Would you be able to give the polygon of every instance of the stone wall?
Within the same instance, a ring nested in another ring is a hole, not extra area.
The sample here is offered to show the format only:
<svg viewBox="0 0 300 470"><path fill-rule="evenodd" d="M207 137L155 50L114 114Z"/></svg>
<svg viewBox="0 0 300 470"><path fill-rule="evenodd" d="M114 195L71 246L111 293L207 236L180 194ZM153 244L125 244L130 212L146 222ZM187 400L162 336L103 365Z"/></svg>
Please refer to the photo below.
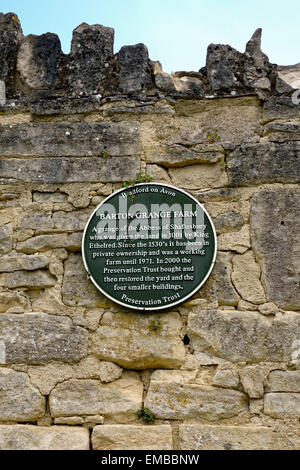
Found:
<svg viewBox="0 0 300 470"><path fill-rule="evenodd" d="M261 29L256 31L242 54L229 46L209 45L206 66L198 72L163 73L159 63L150 61L145 45L124 46L117 55L113 51L113 29L82 24L74 31L70 55L63 55L57 35L24 36L16 14L0 14L0 379L0 449L299 449L300 371L299 206L300 106L292 103L293 89L279 77L276 65L271 64L260 48ZM125 182L140 174L150 176L153 182L168 183L191 192L205 207L213 219L218 236L218 257L210 279L192 299L170 311L143 315L120 307L101 295L87 278L80 251L83 228L94 208ZM145 405L155 416L155 424L144 424L136 413ZM160 320L161 330L151 331L151 321Z"/></svg>

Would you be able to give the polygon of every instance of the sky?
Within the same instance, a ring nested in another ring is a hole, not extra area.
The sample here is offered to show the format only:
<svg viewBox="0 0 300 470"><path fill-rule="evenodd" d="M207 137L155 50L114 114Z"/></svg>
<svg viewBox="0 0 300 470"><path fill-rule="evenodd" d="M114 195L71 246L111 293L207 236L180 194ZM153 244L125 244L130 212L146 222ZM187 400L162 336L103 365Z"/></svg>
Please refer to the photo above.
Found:
<svg viewBox="0 0 300 470"><path fill-rule="evenodd" d="M161 61L164 71L169 73L181 70L196 71L205 65L207 46L211 43L229 44L244 53L246 43L258 27L263 28L262 49L268 56L271 62L281 65L292 65L300 62L300 27L299 23L300 5L299 0L231 0L47 0L0 0L0 11L4 13L13 12L17 14L21 22L24 35L51 32L59 35L63 52L69 53L73 29L83 22L90 24L100 24L115 28L115 40L114 51L118 52L123 45L143 43L148 47L150 59Z"/></svg>

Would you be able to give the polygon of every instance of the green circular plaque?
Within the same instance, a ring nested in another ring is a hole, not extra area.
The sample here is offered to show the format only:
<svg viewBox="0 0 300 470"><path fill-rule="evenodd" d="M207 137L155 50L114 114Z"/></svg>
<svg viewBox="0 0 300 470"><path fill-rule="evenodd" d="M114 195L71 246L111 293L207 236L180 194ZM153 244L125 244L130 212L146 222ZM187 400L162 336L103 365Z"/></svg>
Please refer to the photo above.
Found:
<svg viewBox="0 0 300 470"><path fill-rule="evenodd" d="M183 190L167 185L155 183L146 183L119 190L104 200L93 212L85 228L82 244L83 262L91 280L105 296L123 306L142 311L152 311L172 307L188 299L204 284L212 269L215 261L217 248L215 229L207 212L197 200Z"/></svg>

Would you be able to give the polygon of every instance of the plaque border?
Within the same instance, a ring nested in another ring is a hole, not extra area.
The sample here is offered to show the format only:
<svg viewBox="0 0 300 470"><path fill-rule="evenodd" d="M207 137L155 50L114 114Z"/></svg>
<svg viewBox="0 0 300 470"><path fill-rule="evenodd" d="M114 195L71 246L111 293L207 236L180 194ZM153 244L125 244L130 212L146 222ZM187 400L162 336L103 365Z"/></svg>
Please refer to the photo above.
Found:
<svg viewBox="0 0 300 470"><path fill-rule="evenodd" d="M206 215L211 225L214 237L215 249L211 265L204 279L199 283L195 289L183 298L176 301L168 305L163 306L141 307L137 307L129 305L118 300L105 292L98 284L90 272L86 262L84 245L85 241L86 232L90 222L101 205L108 202L109 199L120 193L130 189L130 187L126 188L121 188L105 198L95 209L92 213L87 222L83 233L81 247L83 263L89 279L102 294L113 302L123 307L137 311L148 312L162 310L166 310L183 303L195 294L205 283L210 275L215 264L217 253L217 237L214 225L210 216L203 205L193 196L184 190L168 184L147 182L149 183L140 183L131 187L134 188L140 186L149 186L147 185L165 187L181 192L192 199L199 205Z"/></svg>

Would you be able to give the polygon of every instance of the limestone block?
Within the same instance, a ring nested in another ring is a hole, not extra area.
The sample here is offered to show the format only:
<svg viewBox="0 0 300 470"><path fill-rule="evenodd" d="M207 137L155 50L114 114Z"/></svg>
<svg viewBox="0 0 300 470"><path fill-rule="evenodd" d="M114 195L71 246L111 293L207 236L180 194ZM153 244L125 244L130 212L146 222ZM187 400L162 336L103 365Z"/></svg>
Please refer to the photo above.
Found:
<svg viewBox="0 0 300 470"><path fill-rule="evenodd" d="M237 190L233 188L222 188L220 189L215 189L207 191L197 193L196 196L199 201L199 202L204 203L212 201L214 202L225 201L238 201L240 197L239 194L238 190Z"/></svg>
<svg viewBox="0 0 300 470"><path fill-rule="evenodd" d="M40 313L27 313L25 314L1 314L0 319L0 342L4 345L3 364L20 363L35 364L39 364L53 360L65 362L77 362L87 354L88 332L79 326L74 326L70 318L59 316Z"/></svg>
<svg viewBox="0 0 300 470"><path fill-rule="evenodd" d="M29 254L46 251L57 248L64 248L70 251L80 251L81 247L82 233L76 233L65 234L41 235L30 238L24 241L17 244L17 251Z"/></svg>
<svg viewBox="0 0 300 470"><path fill-rule="evenodd" d="M153 148L147 148L145 152L146 161L149 163L160 165L164 167L182 167L188 165L199 163L216 163L220 161L224 158L224 150L220 145L208 144L197 144L190 148L178 143L179 144L175 144L164 146L159 146L153 153Z"/></svg>
<svg viewBox="0 0 300 470"><path fill-rule="evenodd" d="M279 122L274 121L265 125L263 131L263 135L268 137L268 141L276 142L299 141L300 139L300 127L299 123L291 121L292 122Z"/></svg>
<svg viewBox="0 0 300 470"><path fill-rule="evenodd" d="M12 239L13 232L12 225L13 224L9 223L0 227L0 254L4 254L8 253L12 250L13 244L13 237Z"/></svg>
<svg viewBox="0 0 300 470"><path fill-rule="evenodd" d="M105 383L113 382L115 380L121 377L123 370L116 364L110 362L102 361L99 366L100 372L100 380Z"/></svg>
<svg viewBox="0 0 300 470"><path fill-rule="evenodd" d="M240 383L239 377L237 373L230 369L218 369L214 377L213 381L213 385L224 388L237 388L239 385L239 381Z"/></svg>
<svg viewBox="0 0 300 470"><path fill-rule="evenodd" d="M289 418L295 418L300 417L300 393L267 393L264 397L264 413L273 417L274 418L282 418L280 419Z"/></svg>
<svg viewBox="0 0 300 470"><path fill-rule="evenodd" d="M206 353L234 362L290 361L294 350L294 345L299 337L300 327L300 317L297 313L289 312L283 315L278 314L275 318L270 318L254 312L203 310L199 314L189 313L187 333L190 339L191 346L194 348L194 354L200 353Z"/></svg>
<svg viewBox="0 0 300 470"><path fill-rule="evenodd" d="M69 380L57 385L52 391L50 395L50 410L53 417L81 415L85 416L99 414L112 420L117 423L125 423L136 420L137 416L137 412L141 407L142 403L143 385L139 378L138 374L134 372L124 372L121 378L111 383L104 384L97 380L73 379Z"/></svg>
<svg viewBox="0 0 300 470"><path fill-rule="evenodd" d="M30 382L27 374L23 372L18 372L14 370L6 368L0 368L0 421L15 421L24 422L35 421L45 414L45 399L40 393L37 388L33 386Z"/></svg>
<svg viewBox="0 0 300 470"><path fill-rule="evenodd" d="M260 426L234 426L214 425L192 424L183 424L179 426L180 444L180 449L185 450L295 450L299 449L300 443L300 439L296 434L292 435L288 435L282 432L276 432L268 427Z"/></svg>
<svg viewBox="0 0 300 470"><path fill-rule="evenodd" d="M218 237L218 250L225 251L235 251L242 254L247 251L251 247L249 227L248 225L244 225L240 231L221 234Z"/></svg>
<svg viewBox="0 0 300 470"><path fill-rule="evenodd" d="M81 254L70 253L64 264L64 273L62 289L62 299L65 304L71 307L77 306L82 307L96 307L103 302L105 298L88 278L86 270L85 270Z"/></svg>
<svg viewBox="0 0 300 470"><path fill-rule="evenodd" d="M83 122L69 123L63 122L45 123L20 124L8 126L0 126L1 135L0 144L0 152L2 156L53 156L68 157L97 156L99 160L103 162L102 154L103 150L107 150L110 156L122 156L138 155L140 148L138 129L138 123L128 122L116 123L112 122L94 123Z"/></svg>
<svg viewBox="0 0 300 470"><path fill-rule="evenodd" d="M18 17L13 13L9 13L5 14L1 13L0 18L0 65L0 79L6 82L9 94L12 95L14 91L16 68L17 54L20 41L22 37L22 29Z"/></svg>
<svg viewBox="0 0 300 470"><path fill-rule="evenodd" d="M269 375L266 384L266 392L300 392L300 370L291 371L287 370L288 371L278 370L272 370Z"/></svg>
<svg viewBox="0 0 300 470"><path fill-rule="evenodd" d="M56 426L46 427L27 425L16 425L12 426L4 425L0 425L0 446L2 450L89 450L89 434L88 429L63 426Z"/></svg>
<svg viewBox="0 0 300 470"><path fill-rule="evenodd" d="M187 374L182 375L188 371L155 371L152 375L150 385L145 402L145 407L149 408L158 419L170 419L203 418L207 420L214 421L235 416L247 411L248 405L246 395L238 391L197 384L197 381ZM176 374L171 373L176 372Z"/></svg>
<svg viewBox="0 0 300 470"><path fill-rule="evenodd" d="M279 309L275 304L271 302L268 302L258 307L261 314L262 313L264 315L276 315L274 314L278 313Z"/></svg>
<svg viewBox="0 0 300 470"><path fill-rule="evenodd" d="M15 292L4 292L0 293L0 313L9 312L22 312L30 310L30 303L29 299L17 291Z"/></svg>
<svg viewBox="0 0 300 470"><path fill-rule="evenodd" d="M233 286L231 281L232 267L232 254L218 251L215 265L210 276L204 285L201 290L201 295L207 298L216 298L220 305L228 305L232 306L237 305L240 298Z"/></svg>
<svg viewBox="0 0 300 470"><path fill-rule="evenodd" d="M255 185L265 183L297 183L299 178L300 162L300 142L292 142L281 144L267 142L263 142L258 144L244 144L230 154L227 160L228 164L229 184L232 186L244 186Z"/></svg>
<svg viewBox="0 0 300 470"><path fill-rule="evenodd" d="M255 193L252 200L251 217L251 236L253 243L253 247L262 269L262 282L268 295L268 300L276 304L280 307L289 310L300 309L300 298L299 279L300 264L299 259L300 241L299 237L300 227L299 215L300 195L300 191L289 189L282 190L265 190Z"/></svg>
<svg viewBox="0 0 300 470"><path fill-rule="evenodd" d="M36 235L49 232L78 231L82 231L86 224L90 215L90 211L79 210L73 212L55 211L51 217L51 214L40 212L26 212L20 215L18 221L18 229L34 229Z"/></svg>
<svg viewBox="0 0 300 470"><path fill-rule="evenodd" d="M263 397L264 393L264 381L267 375L267 372L264 367L256 366L248 366L243 369L240 374L241 380L242 385L246 393L252 398L259 398Z"/></svg>
<svg viewBox="0 0 300 470"><path fill-rule="evenodd" d="M261 304L265 302L265 294L262 286L260 280L260 275L261 271L259 265L256 263L254 255L252 251L249 251L241 255L236 255L233 259L233 265L232 280L235 287L237 291L243 299L254 304Z"/></svg>
<svg viewBox="0 0 300 470"><path fill-rule="evenodd" d="M67 364L62 364L57 363L53 364L49 364L42 366L29 366L27 372L30 378L31 383L38 388L43 395L48 395L55 386L58 383L71 378L73 374L72 373L72 367Z"/></svg>
<svg viewBox="0 0 300 470"><path fill-rule="evenodd" d="M15 255L5 256L1 257L0 272L13 272L23 270L32 271L43 268L48 267L49 263L49 259L43 255L27 255L17 254Z"/></svg>
<svg viewBox="0 0 300 470"><path fill-rule="evenodd" d="M235 212L231 211L228 211L217 216L214 220L214 224L216 231L217 235L218 234L229 232L237 232L241 230L244 222L243 217L239 214Z"/></svg>
<svg viewBox="0 0 300 470"><path fill-rule="evenodd" d="M1 177L17 182L40 183L73 183L88 182L92 183L101 182L119 182L134 179L140 170L140 162L138 157L118 157L103 159L100 154L96 157L62 157L58 158L54 157L45 157L29 159L21 158L1 158L0 165ZM81 154L86 155L84 148Z"/></svg>
<svg viewBox="0 0 300 470"><path fill-rule="evenodd" d="M79 379L83 378L87 378L100 379L100 367L101 363L98 359L93 356L89 356L85 358L84 358L77 364L73 365L74 378L79 378Z"/></svg>
<svg viewBox="0 0 300 470"><path fill-rule="evenodd" d="M120 74L119 79L120 81L119 86L122 92L130 92L143 90L151 85L150 70L148 63L148 49L143 43L130 46L123 46L118 53L118 60L120 68Z"/></svg>
<svg viewBox="0 0 300 470"><path fill-rule="evenodd" d="M184 363L185 357L185 350L184 345L180 337L180 331L182 326L179 314L175 313L148 315L146 316L135 313L115 314L108 312L101 318L101 325L92 338L92 351L98 358L107 361L112 361L127 369L168 368L178 368ZM156 332L151 331L151 321L160 322L161 326L160 330Z"/></svg>
<svg viewBox="0 0 300 470"><path fill-rule="evenodd" d="M92 438L92 445L94 450L173 450L173 442L171 426L167 425L146 426L140 425L104 425L102 426L96 426L93 431Z"/></svg>
<svg viewBox="0 0 300 470"><path fill-rule="evenodd" d="M29 289L42 289L54 286L56 281L55 277L51 276L49 272L41 270L31 272L25 271L17 271L10 273L4 273L0 275L0 284L4 287L10 288L14 288L25 287Z"/></svg>
<svg viewBox="0 0 300 470"><path fill-rule="evenodd" d="M203 164L188 166L180 168L169 168L169 174L173 184L184 189L200 189L202 190L222 187L228 185L228 180L227 173L221 171L220 165L216 164L211 164L211 165L203 163Z"/></svg>
<svg viewBox="0 0 300 470"><path fill-rule="evenodd" d="M300 110L299 105L293 103L291 96L282 96L272 96L265 101L263 111L263 120L266 122L271 121L277 119L281 120L292 119L300 119Z"/></svg>

